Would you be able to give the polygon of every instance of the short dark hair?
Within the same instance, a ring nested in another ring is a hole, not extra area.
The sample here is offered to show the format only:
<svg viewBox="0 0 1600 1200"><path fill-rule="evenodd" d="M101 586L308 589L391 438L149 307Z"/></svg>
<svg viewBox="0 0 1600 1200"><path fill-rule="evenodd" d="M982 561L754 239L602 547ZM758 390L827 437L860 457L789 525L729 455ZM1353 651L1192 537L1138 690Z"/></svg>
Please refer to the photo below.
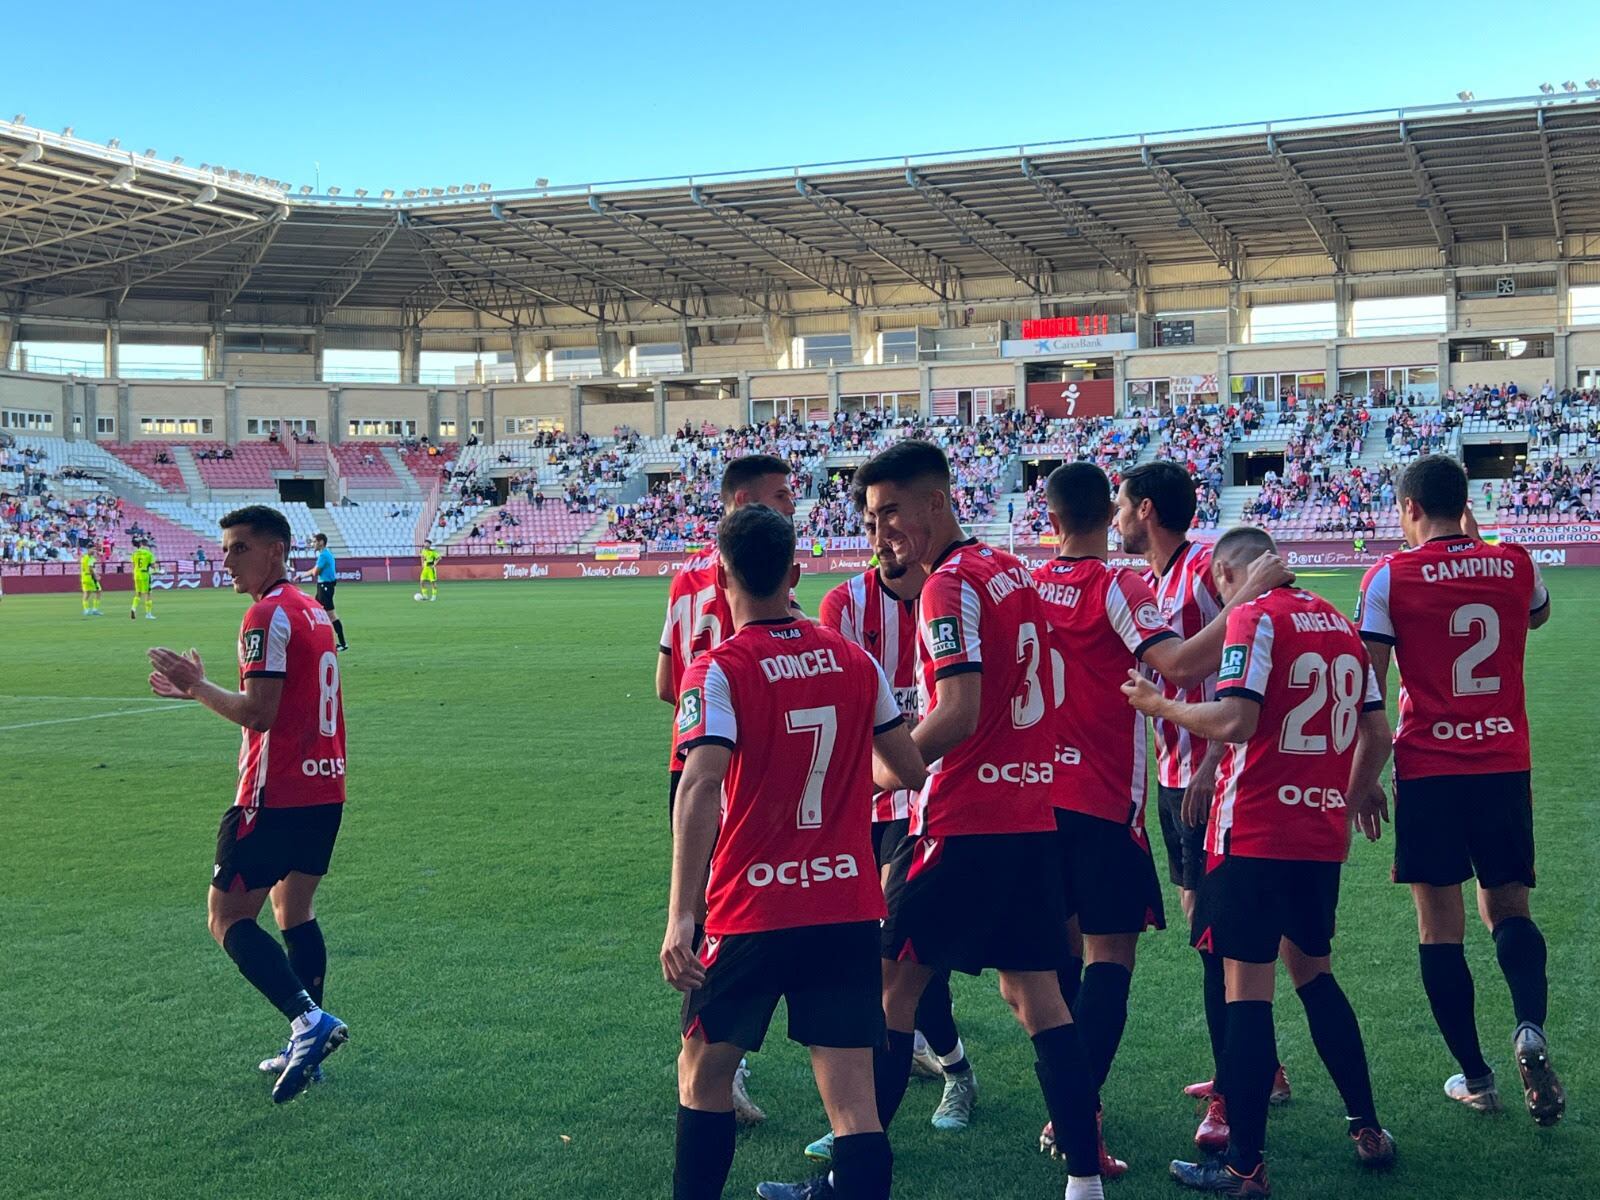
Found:
<svg viewBox="0 0 1600 1200"><path fill-rule="evenodd" d="M725 505L731 505L737 492L747 488L758 479L777 474L788 477L791 472L790 464L783 459L770 454L755 454L733 459L727 465L723 473L720 486L721 498Z"/></svg>
<svg viewBox="0 0 1600 1200"><path fill-rule="evenodd" d="M1276 542L1266 530L1255 526L1237 526L1228 530L1219 537L1213 547L1212 554L1213 560L1220 560L1232 564L1240 565L1252 562L1264 554L1277 552Z"/></svg>
<svg viewBox="0 0 1600 1200"><path fill-rule="evenodd" d="M1131 502L1136 505L1146 499L1151 500L1158 522L1163 528L1176 532L1187 532L1191 526L1196 510L1196 484L1186 469L1173 462L1157 460L1132 468L1124 477L1123 485Z"/></svg>
<svg viewBox="0 0 1600 1200"><path fill-rule="evenodd" d="M950 471L947 457L940 447L926 440L907 438L894 443L870 459L854 472L853 483L864 490L872 485L885 483L902 484L928 479L947 491L950 485Z"/></svg>
<svg viewBox="0 0 1600 1200"><path fill-rule="evenodd" d="M792 521L769 507L757 504L740 507L723 518L718 530L718 548L722 563L744 591L757 598L770 598L787 584L789 573L795 561L796 537Z"/></svg>
<svg viewBox="0 0 1600 1200"><path fill-rule="evenodd" d="M1414 499L1427 517L1450 520L1460 518L1467 507L1469 482L1465 470L1456 460L1445 455L1432 454L1419 457L1404 468L1398 481L1397 494L1401 500Z"/></svg>
<svg viewBox="0 0 1600 1200"><path fill-rule="evenodd" d="M857 513L863 513L866 506L866 489L864 485L853 478L850 490L850 497L852 505Z"/></svg>
<svg viewBox="0 0 1600 1200"><path fill-rule="evenodd" d="M1095 464L1087 462L1072 462L1056 468L1047 479L1046 498L1049 511L1059 519L1065 531L1070 534L1091 533L1108 525L1112 507L1110 483L1104 472Z"/></svg>
<svg viewBox="0 0 1600 1200"><path fill-rule="evenodd" d="M276 509L263 505L248 505L228 512L219 519L219 527L224 531L237 526L245 526L253 532L283 542L286 552L292 543L292 535L289 523L283 514Z"/></svg>
<svg viewBox="0 0 1600 1200"><path fill-rule="evenodd" d="M321 543L326 544L328 539L325 534L321 532L317 532L313 537L313 540Z"/></svg>

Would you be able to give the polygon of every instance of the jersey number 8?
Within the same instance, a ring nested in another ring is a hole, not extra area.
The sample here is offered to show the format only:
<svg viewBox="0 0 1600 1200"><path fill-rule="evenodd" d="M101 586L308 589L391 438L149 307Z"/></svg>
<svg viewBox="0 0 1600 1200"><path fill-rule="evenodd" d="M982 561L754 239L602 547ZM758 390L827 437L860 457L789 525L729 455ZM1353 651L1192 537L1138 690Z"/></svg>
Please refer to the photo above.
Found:
<svg viewBox="0 0 1600 1200"><path fill-rule="evenodd" d="M336 652L329 651L323 653L319 661L319 704L318 709L319 731L322 736L331 737L337 735L338 701L340 676Z"/></svg>

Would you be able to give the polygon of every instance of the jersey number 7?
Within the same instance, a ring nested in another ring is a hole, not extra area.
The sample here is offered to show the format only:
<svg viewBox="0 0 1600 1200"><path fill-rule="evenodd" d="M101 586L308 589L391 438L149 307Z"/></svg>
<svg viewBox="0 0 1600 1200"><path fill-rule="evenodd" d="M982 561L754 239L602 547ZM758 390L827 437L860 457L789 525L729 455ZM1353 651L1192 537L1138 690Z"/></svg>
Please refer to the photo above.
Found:
<svg viewBox="0 0 1600 1200"><path fill-rule="evenodd" d="M797 824L800 829L818 829L822 824L822 804L825 781L836 741L837 729L837 710L833 705L790 710L785 715L787 731L792 734L810 734L812 741L812 748L810 768L799 806Z"/></svg>

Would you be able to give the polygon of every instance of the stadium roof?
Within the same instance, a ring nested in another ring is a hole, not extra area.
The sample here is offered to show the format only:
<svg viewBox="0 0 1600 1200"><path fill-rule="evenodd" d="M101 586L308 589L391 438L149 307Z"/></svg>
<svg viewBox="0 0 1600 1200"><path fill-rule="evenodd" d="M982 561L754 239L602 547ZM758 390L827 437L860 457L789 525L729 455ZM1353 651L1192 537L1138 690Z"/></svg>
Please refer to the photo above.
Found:
<svg viewBox="0 0 1600 1200"><path fill-rule="evenodd" d="M1016 295L1051 295L1063 273L1092 271L1120 290L1143 285L1154 267L1199 263L1244 279L1248 263L1280 256L1318 254L1342 272L1352 252L1435 247L1444 266L1461 243L1600 233L1600 91L1586 92L1043 145L661 180L393 198L296 197L287 185L206 165L196 169L0 121L0 307L32 314L53 299L96 297L203 301L217 320L236 303L302 307L312 322L341 307L399 309L409 324L438 309L467 309L523 326L545 325L547 309L571 309L591 320L626 320L630 310L695 318L712 312L782 315L795 291L825 292L841 304L869 303L875 287L907 288L930 302L962 300L962 280L1012 279Z"/></svg>

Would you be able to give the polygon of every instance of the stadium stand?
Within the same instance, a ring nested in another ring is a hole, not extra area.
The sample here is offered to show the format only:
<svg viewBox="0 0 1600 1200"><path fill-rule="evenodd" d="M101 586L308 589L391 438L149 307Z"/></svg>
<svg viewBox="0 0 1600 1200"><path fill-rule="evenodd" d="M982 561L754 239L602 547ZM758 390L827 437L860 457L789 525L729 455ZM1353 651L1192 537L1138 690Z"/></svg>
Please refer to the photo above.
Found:
<svg viewBox="0 0 1600 1200"><path fill-rule="evenodd" d="M330 445L329 450L337 460L340 471L348 487L355 488L394 488L399 486L399 481L383 454L381 445L369 443L351 444Z"/></svg>
<svg viewBox="0 0 1600 1200"><path fill-rule="evenodd" d="M245 441L231 447L223 442L191 443L188 448L203 481L209 488L239 490L274 490L276 485L275 471L289 471L292 465L287 449L280 444L267 441Z"/></svg>
<svg viewBox="0 0 1600 1200"><path fill-rule="evenodd" d="M180 468L172 458L169 445L159 442L141 442L133 445L103 444L102 448L143 479L145 486L161 491L182 493L187 490Z"/></svg>
<svg viewBox="0 0 1600 1200"><path fill-rule="evenodd" d="M335 505L323 511L338 530L351 555L410 556L417 551L416 527L423 507L415 502L390 502L358 505Z"/></svg>

